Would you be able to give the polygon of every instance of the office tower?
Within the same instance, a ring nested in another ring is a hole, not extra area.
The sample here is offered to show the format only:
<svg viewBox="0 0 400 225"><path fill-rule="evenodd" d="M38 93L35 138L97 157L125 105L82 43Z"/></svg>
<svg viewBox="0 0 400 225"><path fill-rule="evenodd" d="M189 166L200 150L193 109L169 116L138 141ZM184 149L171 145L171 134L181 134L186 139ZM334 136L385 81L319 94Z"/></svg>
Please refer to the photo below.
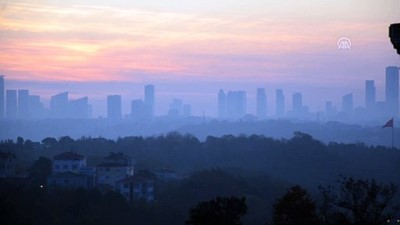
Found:
<svg viewBox="0 0 400 225"><path fill-rule="evenodd" d="M296 93L293 93L292 98L292 110L297 113L300 113L302 109L303 105L302 100L302 94L298 92L294 92Z"/></svg>
<svg viewBox="0 0 400 225"><path fill-rule="evenodd" d="M342 112L345 113L346 116L351 116L353 113L353 94L351 93L348 94L342 97Z"/></svg>
<svg viewBox="0 0 400 225"><path fill-rule="evenodd" d="M38 95L29 95L29 118L35 119L44 118L44 107L42 103L40 101L40 96Z"/></svg>
<svg viewBox="0 0 400 225"><path fill-rule="evenodd" d="M155 116L154 115L155 107L155 90L154 85L145 85L145 91L144 102L147 108L147 114L151 117Z"/></svg>
<svg viewBox="0 0 400 225"><path fill-rule="evenodd" d="M27 119L29 116L29 91L27 90L18 90L18 118L21 119Z"/></svg>
<svg viewBox="0 0 400 225"><path fill-rule="evenodd" d="M277 89L276 92L276 116L279 117L284 117L285 113L285 98L283 92L283 90L279 89Z"/></svg>
<svg viewBox="0 0 400 225"><path fill-rule="evenodd" d="M91 107L88 103L88 97L83 97L78 99L70 101L68 106L69 108L69 112L67 116L68 118L83 119L87 119L91 118Z"/></svg>
<svg viewBox="0 0 400 225"><path fill-rule="evenodd" d="M5 113L5 104L4 100L5 102L4 91L5 91L4 88L4 76L2 75L0 75L0 120L3 119L4 119Z"/></svg>
<svg viewBox="0 0 400 225"><path fill-rule="evenodd" d="M191 105L187 104L184 104L183 107L183 116L186 117L190 117L191 115Z"/></svg>
<svg viewBox="0 0 400 225"><path fill-rule="evenodd" d="M374 80L366 80L365 83L365 106L368 111L370 111L374 109L376 102L376 90L374 82Z"/></svg>
<svg viewBox="0 0 400 225"><path fill-rule="evenodd" d="M242 91L229 91L227 94L226 98L227 116L229 119L239 119L245 116L246 114L246 92Z"/></svg>
<svg viewBox="0 0 400 225"><path fill-rule="evenodd" d="M139 99L133 99L131 103L131 118L137 120L141 120L147 117L147 108L148 110L147 106L143 100Z"/></svg>
<svg viewBox="0 0 400 225"><path fill-rule="evenodd" d="M174 98L172 102L169 106L168 116L178 116L182 115L183 105L183 101L182 99Z"/></svg>
<svg viewBox="0 0 400 225"><path fill-rule="evenodd" d="M17 105L17 91L15 90L7 90L6 93L6 110L5 117L8 119L17 119L17 111L18 113Z"/></svg>
<svg viewBox="0 0 400 225"><path fill-rule="evenodd" d="M224 119L226 116L226 95L222 89L221 88L218 94L218 118L220 119Z"/></svg>
<svg viewBox="0 0 400 225"><path fill-rule="evenodd" d="M51 96L50 105L50 116L53 118L64 118L68 117L68 111L69 113L68 104L68 92L64 92L53 96Z"/></svg>
<svg viewBox="0 0 400 225"><path fill-rule="evenodd" d="M398 116L399 106L399 68L394 66L388 66L390 67L386 67L386 103L389 116L397 117Z"/></svg>
<svg viewBox="0 0 400 225"><path fill-rule="evenodd" d="M257 91L257 117L260 119L265 119L267 115L267 97L265 92L265 88L258 88Z"/></svg>
<svg viewBox="0 0 400 225"><path fill-rule="evenodd" d="M122 100L121 95L108 95L107 98L107 118L110 120L118 120L122 118Z"/></svg>

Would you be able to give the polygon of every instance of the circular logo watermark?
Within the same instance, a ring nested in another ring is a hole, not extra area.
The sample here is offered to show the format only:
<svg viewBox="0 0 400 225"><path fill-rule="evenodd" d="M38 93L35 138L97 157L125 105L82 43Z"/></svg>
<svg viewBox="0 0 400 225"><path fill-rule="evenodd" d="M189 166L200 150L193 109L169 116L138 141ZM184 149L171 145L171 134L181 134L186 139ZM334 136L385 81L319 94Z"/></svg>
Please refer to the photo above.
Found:
<svg viewBox="0 0 400 225"><path fill-rule="evenodd" d="M339 38L337 42L337 46L339 50L350 50L352 44L350 39L346 37L342 37L340 38Z"/></svg>

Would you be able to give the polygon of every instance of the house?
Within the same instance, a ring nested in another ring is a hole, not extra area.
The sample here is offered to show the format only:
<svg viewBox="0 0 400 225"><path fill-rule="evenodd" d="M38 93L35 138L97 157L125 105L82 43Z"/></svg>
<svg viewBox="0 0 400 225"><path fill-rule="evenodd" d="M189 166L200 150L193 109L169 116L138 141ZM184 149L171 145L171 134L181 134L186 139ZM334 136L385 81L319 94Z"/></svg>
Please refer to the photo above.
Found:
<svg viewBox="0 0 400 225"><path fill-rule="evenodd" d="M3 152L0 152L0 177L4 178L11 177L15 177L16 173L16 155L12 153L8 152L7 153Z"/></svg>
<svg viewBox="0 0 400 225"><path fill-rule="evenodd" d="M115 183L120 180L130 176L134 176L134 160L128 156L124 155L121 153L112 153L103 159L103 162L98 165L96 170L97 174L97 185L106 185L113 189L115 188Z"/></svg>
<svg viewBox="0 0 400 225"><path fill-rule="evenodd" d="M87 167L86 164L86 158L83 156L71 151L72 152L66 152L53 156L53 173L47 180L47 185L50 187L61 187L76 188L80 187L87 188L94 188L95 184L96 175L95 168Z"/></svg>
<svg viewBox="0 0 400 225"><path fill-rule="evenodd" d="M173 181L180 180L181 178L175 171L169 168L160 168L162 169L157 169L154 173L156 176L158 180L167 182L169 181Z"/></svg>
<svg viewBox="0 0 400 225"><path fill-rule="evenodd" d="M150 202L154 200L154 181L146 178L134 176L130 176L123 179L117 181L115 185L115 191L121 194L129 201L140 200L144 200L148 202Z"/></svg>
<svg viewBox="0 0 400 225"><path fill-rule="evenodd" d="M54 187L73 188L78 188L82 187L83 188L87 188L89 184L89 178L88 176L77 173L70 171L65 171L67 172L62 172L55 174L51 175L47 180L47 183L49 187Z"/></svg>
<svg viewBox="0 0 400 225"><path fill-rule="evenodd" d="M79 169L86 167L86 159L85 157L74 152L70 151L71 152L65 152L54 156L53 159L53 174L58 173L70 171L77 173L79 173Z"/></svg>

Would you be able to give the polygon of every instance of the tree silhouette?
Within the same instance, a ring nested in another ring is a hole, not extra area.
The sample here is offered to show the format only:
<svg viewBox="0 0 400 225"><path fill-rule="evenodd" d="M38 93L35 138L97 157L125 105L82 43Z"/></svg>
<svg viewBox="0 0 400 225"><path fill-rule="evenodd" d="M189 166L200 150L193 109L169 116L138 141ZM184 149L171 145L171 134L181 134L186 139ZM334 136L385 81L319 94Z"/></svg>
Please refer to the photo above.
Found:
<svg viewBox="0 0 400 225"><path fill-rule="evenodd" d="M295 186L290 188L286 194L282 198L278 199L273 209L273 225L315 225L319 224L319 220L316 211L316 206L314 201L310 197L306 190L299 186Z"/></svg>
<svg viewBox="0 0 400 225"><path fill-rule="evenodd" d="M231 197L219 197L210 201L200 202L196 207L189 210L189 220L186 221L186 225L242 225L241 217L245 215L247 211L247 206L245 202L245 198Z"/></svg>

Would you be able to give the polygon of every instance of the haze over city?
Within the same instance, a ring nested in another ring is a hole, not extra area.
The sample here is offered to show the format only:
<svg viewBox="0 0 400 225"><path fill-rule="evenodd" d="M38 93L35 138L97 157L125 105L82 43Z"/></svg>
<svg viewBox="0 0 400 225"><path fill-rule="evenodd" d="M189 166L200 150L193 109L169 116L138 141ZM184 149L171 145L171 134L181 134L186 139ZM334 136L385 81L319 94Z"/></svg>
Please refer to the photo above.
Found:
<svg viewBox="0 0 400 225"><path fill-rule="evenodd" d="M157 93L155 114L161 115L166 112L173 98L179 98L192 106L192 114L200 116L204 113L213 117L217 116L216 94L220 89L247 91L249 113L255 114L256 88L266 88L268 103L274 102L275 89L283 89L287 97L286 103L289 110L290 95L295 92L303 92L303 101L313 111L325 110L325 101L331 101L340 108L342 95L353 92L355 106L362 106L364 102L364 80L375 80L378 101L384 101L384 79L386 66L399 66L399 57L393 53L393 48L388 40L387 25L400 19L399 1L365 1L361 4L356 1L298 1L294 2L260 1L220 1L216 3L212 1L175 1L165 4L155 1L132 3L124 1L74 1L62 2L56 1L1 1L0 73L6 76L6 89L28 89L33 94L41 96L45 106L49 106L50 96L69 90L70 99L88 96L93 108L93 117L106 116L106 96L110 94L122 95L123 114L129 114L131 99L143 98L143 85L155 84ZM350 38L351 50L338 50L337 41L342 37ZM268 113L273 115L275 104L269 104Z"/></svg>

